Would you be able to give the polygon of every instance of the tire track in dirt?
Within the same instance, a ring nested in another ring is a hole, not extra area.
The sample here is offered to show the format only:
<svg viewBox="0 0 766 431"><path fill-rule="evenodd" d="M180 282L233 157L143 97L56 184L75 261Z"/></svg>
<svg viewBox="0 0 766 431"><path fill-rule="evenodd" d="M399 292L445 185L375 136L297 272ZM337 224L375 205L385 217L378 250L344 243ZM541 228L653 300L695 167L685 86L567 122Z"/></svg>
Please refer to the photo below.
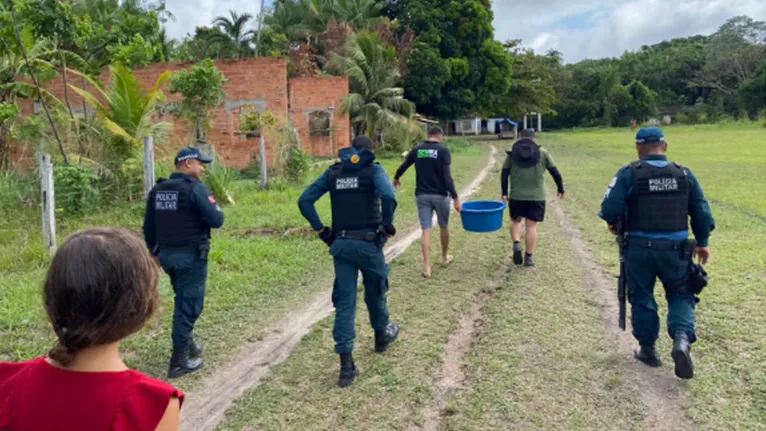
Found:
<svg viewBox="0 0 766 431"><path fill-rule="evenodd" d="M331 289L319 293L306 304L288 313L278 322L265 330L262 339L248 344L236 354L231 362L207 378L200 389L187 394L186 401L181 414L181 431L213 431L225 418L226 411L231 407L234 401L248 391L258 386L271 367L280 363L289 357L295 347L310 330L312 326L332 314ZM410 227L405 236L391 242L384 250L387 263L398 257L420 238L420 230L418 225ZM476 192L495 164L496 147L490 146L489 161L473 181L459 193L462 199Z"/></svg>
<svg viewBox="0 0 766 431"><path fill-rule="evenodd" d="M485 308L492 294L503 285L501 280L491 286L474 294L474 298L471 304L470 312L461 317L457 330L450 334L445 349L442 367L435 377L432 384L434 396L431 402L423 411L424 422L422 426L412 425L407 430L412 431L424 430L429 431L438 431L446 403L455 392L466 388L466 379L462 357L472 351L485 323Z"/></svg>
<svg viewBox="0 0 766 431"><path fill-rule="evenodd" d="M627 389L643 403L646 416L642 429L651 430L693 430L693 424L686 414L688 407L680 390L687 384L673 376L672 367L652 368L632 360L632 353L637 344L631 335L629 318L626 331L622 331L617 324L619 306L616 295L616 279L605 271L596 261L580 230L564 212L558 201L554 200L550 206L553 214L569 240L579 267L583 270L581 280L582 288L594 294L592 297L602 316L606 338L615 344L631 360L625 362L625 368L622 374Z"/></svg>

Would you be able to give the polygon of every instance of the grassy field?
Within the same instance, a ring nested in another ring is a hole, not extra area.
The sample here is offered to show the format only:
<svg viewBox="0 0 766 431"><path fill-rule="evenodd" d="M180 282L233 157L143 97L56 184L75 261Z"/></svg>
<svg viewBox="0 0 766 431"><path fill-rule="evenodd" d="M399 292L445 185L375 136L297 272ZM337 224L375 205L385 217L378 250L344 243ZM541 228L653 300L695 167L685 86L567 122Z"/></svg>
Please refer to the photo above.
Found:
<svg viewBox="0 0 766 431"><path fill-rule="evenodd" d="M695 127L671 127L664 129L669 146L669 158L691 169L698 178L709 201L716 221L716 228L711 237L712 260L707 267L711 280L698 305L697 316L699 342L694 345L693 352L697 373L685 390L691 405L689 414L701 429L765 429L766 425L766 324L763 311L766 307L766 252L762 246L766 241L766 132L764 128L735 126L699 126ZM565 210L585 233L599 262L613 272L617 272L617 253L612 236L605 230L605 225L596 215L606 187L619 168L635 158L634 135L628 130L607 130L576 133L558 133L544 136L542 143L551 150L567 185L568 198L564 202ZM661 332L660 351L665 362L671 363L669 338ZM662 289L658 284L656 291L661 317L667 313Z"/></svg>
<svg viewBox="0 0 766 431"><path fill-rule="evenodd" d="M399 338L384 356L372 352L372 334L362 302L357 313L358 346L355 355L361 375L351 388L340 389L336 387L338 359L333 350L332 317L319 324L300 344L289 360L276 367L266 381L241 399L219 430L318 430L331 429L378 430L441 429L460 430L499 429L630 429L632 421L642 419L642 412L632 401L619 373L622 361L604 337L599 312L588 303L587 293L581 287L568 242L551 240L562 234L556 223L543 224L540 232L543 243L535 272L510 265L508 230L482 235L466 233L457 219L453 221L455 263L447 268L437 267L430 281L419 276L420 251L415 245L392 264L390 303L391 315L403 328ZM434 424L431 406L451 336L468 320L467 351L456 368L464 371L435 412L438 421ZM494 170L477 198L496 199L498 169Z"/></svg>
<svg viewBox="0 0 766 431"><path fill-rule="evenodd" d="M224 228L214 234L205 311L195 332L206 345L206 370L181 381L181 387L190 387L221 363L241 342L258 338L263 328L316 292L331 285L332 267L325 259L328 251L321 241L299 235L263 235L255 232L260 229L308 228L295 203L303 187L288 187L261 192L254 181L240 181L235 186L236 206L225 208L226 220ZM0 257L0 360L22 360L44 354L52 344L54 338L43 313L40 291L48 260L39 243L38 221L24 225L22 219L4 221L0 233L3 237ZM124 348L129 365L155 376L165 377L170 347L170 322L172 315L172 294L167 277L163 277L160 286L163 306L156 320L135 337L125 343ZM91 226L117 225L140 229L143 218L143 203L106 210L77 219L62 220L58 225L60 242L68 233ZM486 163L486 148L462 147L455 151L453 170L458 187L467 184ZM405 186L398 194L399 205L395 222L402 230L417 221L414 199L414 169L404 177ZM329 199L325 198L316 205L325 222L329 222ZM396 158L380 160L391 176L400 162ZM316 170L307 177L307 183L314 180L320 171Z"/></svg>
<svg viewBox="0 0 766 431"><path fill-rule="evenodd" d="M480 235L464 232L457 217L452 221L454 264L448 267L435 265L432 279L420 277L420 249L415 245L393 262L389 300L392 318L403 328L399 340L383 356L372 353L373 338L363 301L359 301L356 359L362 374L352 387L341 390L336 386L338 364L331 335L332 317L320 322L298 345L291 357L273 368L259 386L240 398L219 430L348 430L652 429L657 415L637 391L636 380L651 374L606 334L599 304L563 228L551 211L541 227L536 270L530 271L510 265L508 230ZM671 380L684 408L679 416L692 421L692 429L766 429L766 323L764 319L766 268L766 129L731 126L666 127L670 159L689 167L698 178L711 205L717 224L710 241L712 260L707 267L711 281L698 304L698 343L693 346L696 379L686 382ZM207 308L199 330L214 368L239 341L259 337L261 328L314 292L327 287L331 277L330 258L321 242L292 237L253 235L253 228L282 229L305 225L294 206L298 188L257 193L252 182L239 184L237 206L227 210L227 227L216 238ZM619 168L635 159L634 134L627 130L595 130L544 134L539 142L550 150L566 182L567 197L561 204L567 217L583 232L589 250L605 271L616 275L618 259L614 240L597 214L606 187ZM51 338L37 296L43 269L24 270L11 266L0 290L0 354L15 360L43 353ZM159 321L128 343L132 364L160 376L165 373L170 313L163 312ZM478 146L456 154L454 172L460 185L465 185L486 161L486 147ZM403 227L416 221L413 192L414 172L405 176L397 224ZM122 209L80 223L120 220L136 228L141 209ZM500 159L476 198L497 199ZM663 318L659 350L666 365L659 371L674 380ZM667 312L661 285L656 288L661 318ZM9 255L23 249L18 242L3 251ZM169 304L167 280L162 282L163 302ZM389 159L383 163L391 173L398 161ZM326 218L330 208L325 200L319 210ZM193 385L199 376L182 382L182 387Z"/></svg>
<svg viewBox="0 0 766 431"><path fill-rule="evenodd" d="M536 271L524 271L509 265L507 231L483 235L467 234L457 227L454 244L457 261L427 281L419 277L419 250L415 246L392 264L390 308L403 329L397 345L384 355L374 355L363 303L358 312L359 341L356 356L362 374L353 387L343 390L336 388L337 362L331 335L332 318L321 323L301 342L291 358L275 368L263 384L239 400L219 430L420 429L471 430L486 429L651 429L650 415L631 381L646 371L604 335L603 321L592 292L581 285L581 272L568 241L556 240L565 234L551 216L541 227L541 244ZM763 319L764 293L758 289L766 279L765 255L759 246L766 238L766 200L766 132L757 128L673 127L666 129L671 158L691 168L699 178L714 211L717 227L712 238L711 282L698 308L699 342L692 349L698 374L691 382L672 381L688 409L678 415L691 419L693 429L762 429L766 423L764 371L766 323ZM631 131L608 130L544 135L540 142L550 149L567 183L566 215L583 231L596 260L610 272L617 273L617 252L613 240L596 214L605 189L616 171L635 157ZM466 318L472 327L465 351L454 351L453 338L463 332ZM479 196L496 200L496 170ZM663 331L660 348L665 364L672 364L669 342ZM445 369L454 369L457 356L458 380L443 388ZM656 292L663 316L666 312L660 286ZM672 377L672 368L667 365L660 372Z"/></svg>

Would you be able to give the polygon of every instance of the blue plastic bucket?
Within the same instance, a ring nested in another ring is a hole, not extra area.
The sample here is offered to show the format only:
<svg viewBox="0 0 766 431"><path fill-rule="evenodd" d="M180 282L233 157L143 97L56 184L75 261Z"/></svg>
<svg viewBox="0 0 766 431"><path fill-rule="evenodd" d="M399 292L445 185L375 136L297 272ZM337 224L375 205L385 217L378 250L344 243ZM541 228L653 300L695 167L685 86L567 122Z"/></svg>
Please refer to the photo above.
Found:
<svg viewBox="0 0 766 431"><path fill-rule="evenodd" d="M506 204L500 201L472 201L463 203L460 215L463 226L466 231L479 233L496 231L502 228L503 224L503 216Z"/></svg>

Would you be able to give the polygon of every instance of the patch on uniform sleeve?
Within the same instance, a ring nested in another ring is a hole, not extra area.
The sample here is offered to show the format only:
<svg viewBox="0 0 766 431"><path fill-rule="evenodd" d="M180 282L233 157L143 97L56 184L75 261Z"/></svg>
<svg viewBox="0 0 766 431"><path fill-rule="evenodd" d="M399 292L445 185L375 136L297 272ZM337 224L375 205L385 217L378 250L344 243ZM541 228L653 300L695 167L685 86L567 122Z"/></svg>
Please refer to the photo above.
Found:
<svg viewBox="0 0 766 431"><path fill-rule="evenodd" d="M208 199L211 204L215 204L216 202L213 196L209 194Z"/></svg>
<svg viewBox="0 0 766 431"><path fill-rule="evenodd" d="M617 181L617 176L614 176L610 183L608 187L611 188L615 186Z"/></svg>
<svg viewBox="0 0 766 431"><path fill-rule="evenodd" d="M162 211L178 211L178 191L165 191L157 191L155 195L155 210Z"/></svg>
<svg viewBox="0 0 766 431"><path fill-rule="evenodd" d="M358 155L355 154L351 156L350 161L352 164L356 164L359 163L360 159Z"/></svg>

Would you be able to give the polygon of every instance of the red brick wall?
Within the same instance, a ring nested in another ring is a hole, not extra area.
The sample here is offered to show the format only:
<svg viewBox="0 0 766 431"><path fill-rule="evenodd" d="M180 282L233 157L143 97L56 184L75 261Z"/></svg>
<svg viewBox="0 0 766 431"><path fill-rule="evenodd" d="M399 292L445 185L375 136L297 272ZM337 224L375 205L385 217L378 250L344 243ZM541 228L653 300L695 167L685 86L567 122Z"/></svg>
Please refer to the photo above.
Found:
<svg viewBox="0 0 766 431"><path fill-rule="evenodd" d="M290 108L294 126L298 129L303 149L313 156L335 156L339 149L350 145L350 127L349 116L340 114L340 105L343 99L348 93L348 79L344 77L305 77L290 79ZM329 108L334 105L332 123L333 129L329 137L321 136L310 136L309 123L309 114L312 110Z"/></svg>
<svg viewBox="0 0 766 431"><path fill-rule="evenodd" d="M240 169L248 167L259 150L259 138L247 138L239 132L239 113L241 108L231 107L232 102L256 101L275 115L285 127L288 117L288 106L292 102L294 123L299 132L303 148L314 156L333 156L329 137L309 137L307 109L330 107L334 101L336 108L332 124L336 129L332 136L334 152L343 147L350 145L348 115L340 116L338 108L342 99L348 92L348 80L344 77L323 77L297 78L290 81L291 90L288 90L286 59L266 57L241 60L217 60L216 65L229 81L224 87L228 97L217 110L212 120L213 128L208 133L208 141L214 145L217 152L228 166ZM166 71L175 72L191 67L193 63L172 62L154 64L134 70L134 75L145 90L151 89L159 76ZM166 145L157 149L161 155L170 155L189 143L192 132L191 127L182 120L167 116L164 120L174 123L174 134ZM64 94L63 76L59 76L47 84L46 88L61 100L65 101ZM68 93L69 100L74 109L82 110L83 99L70 89ZM273 139L266 133L265 139L270 165L276 152L272 148ZM29 100L19 100L24 115L33 113L33 103ZM79 87L83 87L81 78L69 74L69 83ZM101 81L109 87L109 70L105 67L101 74ZM180 101L180 95L172 95L165 88L168 101ZM85 90L92 91L89 86L84 86Z"/></svg>

